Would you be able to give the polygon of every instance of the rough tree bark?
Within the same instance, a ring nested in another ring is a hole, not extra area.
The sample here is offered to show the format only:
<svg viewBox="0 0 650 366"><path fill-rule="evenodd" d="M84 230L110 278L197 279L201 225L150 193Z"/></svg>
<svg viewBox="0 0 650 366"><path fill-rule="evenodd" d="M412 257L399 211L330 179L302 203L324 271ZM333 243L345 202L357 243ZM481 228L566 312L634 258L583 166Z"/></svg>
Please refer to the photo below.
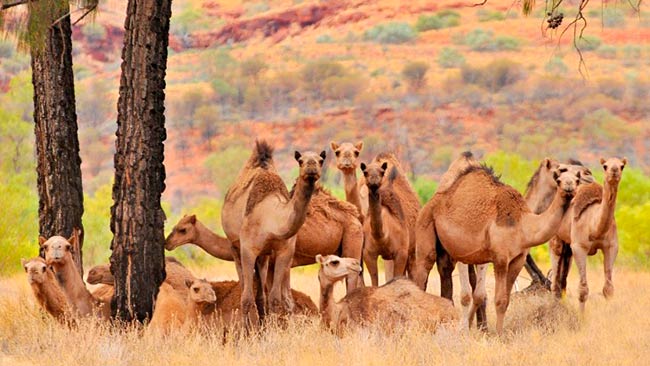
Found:
<svg viewBox="0 0 650 366"><path fill-rule="evenodd" d="M82 224L83 206L83 196L75 104L74 81L72 65L72 53L70 16L65 16L56 25L47 28L43 43L31 46L32 81L34 89L34 112L37 165L37 179L39 198L39 234L46 238L56 235L71 237L75 228L81 229L78 248L72 253L81 273L83 273L82 258L83 228ZM52 2L50 11L37 15L31 14L29 21L51 23L69 13L68 2Z"/></svg>
<svg viewBox="0 0 650 366"><path fill-rule="evenodd" d="M114 204L111 209L111 229L114 234L112 243L111 270L115 277L115 293L113 313L117 318L126 321L142 321L151 316L158 290L165 277L164 262L164 213L161 207L161 194L165 188L164 149L163 142L166 138L164 110L165 80L171 0L129 0L127 10L118 109L116 151L114 160L115 168L115 179L113 189Z"/></svg>

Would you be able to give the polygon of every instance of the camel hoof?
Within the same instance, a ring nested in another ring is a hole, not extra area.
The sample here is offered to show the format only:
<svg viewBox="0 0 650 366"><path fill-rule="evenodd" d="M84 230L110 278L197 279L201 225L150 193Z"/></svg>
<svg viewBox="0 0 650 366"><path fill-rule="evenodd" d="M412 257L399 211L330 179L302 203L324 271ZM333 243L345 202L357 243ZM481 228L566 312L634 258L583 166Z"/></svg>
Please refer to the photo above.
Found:
<svg viewBox="0 0 650 366"><path fill-rule="evenodd" d="M605 286L602 292L604 296L606 299L610 299L613 297L614 293L614 287L612 286Z"/></svg>

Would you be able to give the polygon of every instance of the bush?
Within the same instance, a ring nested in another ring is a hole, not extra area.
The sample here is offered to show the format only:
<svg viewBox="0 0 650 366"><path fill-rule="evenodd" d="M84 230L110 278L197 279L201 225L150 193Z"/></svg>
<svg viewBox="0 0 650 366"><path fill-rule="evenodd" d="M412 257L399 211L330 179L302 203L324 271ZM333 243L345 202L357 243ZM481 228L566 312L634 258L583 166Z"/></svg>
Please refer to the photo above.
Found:
<svg viewBox="0 0 650 366"><path fill-rule="evenodd" d="M623 52L623 65L628 67L636 65L642 58L642 51L639 45L628 44L624 46L622 50Z"/></svg>
<svg viewBox="0 0 650 366"><path fill-rule="evenodd" d="M602 42L602 41L599 37L595 36L587 35L585 35L581 37L576 41L579 49L583 51L593 51L597 49L601 46Z"/></svg>
<svg viewBox="0 0 650 366"><path fill-rule="evenodd" d="M625 93L626 86L623 81L611 78L605 78L607 79L602 79L598 81L598 88L601 93L611 98L621 100Z"/></svg>
<svg viewBox="0 0 650 366"><path fill-rule="evenodd" d="M460 16L458 13L451 11L445 11L430 15L421 15L418 19L415 25L415 29L419 32L423 32L428 30L432 30L452 27L456 26L460 24Z"/></svg>
<svg viewBox="0 0 650 366"><path fill-rule="evenodd" d="M508 36L499 36L495 38L492 31L486 31L482 29L475 29L463 37L462 43L468 46L474 51L485 52L500 51L517 50L520 45L520 41L516 38Z"/></svg>
<svg viewBox="0 0 650 366"><path fill-rule="evenodd" d="M409 42L413 40L417 37L417 32L409 24L402 22L392 22L384 24L378 25L368 30L364 34L364 40L377 42L383 44L400 44Z"/></svg>
<svg viewBox="0 0 650 366"><path fill-rule="evenodd" d="M563 75L567 73L568 72L568 68L566 64L564 62L561 57L557 56L553 56L545 66L545 70L547 73L559 75Z"/></svg>
<svg viewBox="0 0 650 366"><path fill-rule="evenodd" d="M620 28L625 26L625 14L623 10L619 8L613 7L608 7L603 9L601 17L602 21L602 25L607 28Z"/></svg>
<svg viewBox="0 0 650 366"><path fill-rule="evenodd" d="M97 23L87 23L82 29L82 34L86 37L88 41L93 42L97 42L106 39L106 30L101 24Z"/></svg>
<svg viewBox="0 0 650 366"><path fill-rule="evenodd" d="M331 43L334 41L332 37L331 36L327 34L325 34L318 36L316 39L316 43L322 44L323 43Z"/></svg>
<svg viewBox="0 0 650 366"><path fill-rule="evenodd" d="M304 66L301 72L301 78L307 89L319 97L322 91L322 85L325 80L331 77L339 77L345 75L345 69L340 63L332 61L322 60L318 61L312 62Z"/></svg>
<svg viewBox="0 0 650 366"><path fill-rule="evenodd" d="M339 101L348 100L353 100L364 87L364 82L360 76L354 75L346 75L342 76L333 76L323 81L323 94L326 98Z"/></svg>
<svg viewBox="0 0 650 366"><path fill-rule="evenodd" d="M616 47L609 45L603 45L596 51L597 55L603 58L608 59L616 59L617 55L617 51Z"/></svg>
<svg viewBox="0 0 650 366"><path fill-rule="evenodd" d="M506 18L505 14L499 11L492 11L485 9L479 9L476 14L479 21L480 22L497 21L501 21L506 19Z"/></svg>
<svg viewBox="0 0 650 366"><path fill-rule="evenodd" d="M4 58L7 59L11 58L14 54L15 50L15 46L12 42L8 41L10 40L0 39L0 59Z"/></svg>
<svg viewBox="0 0 650 366"><path fill-rule="evenodd" d="M240 65L240 69L242 76L251 78L256 81L259 77L260 73L268 68L268 66L264 60L260 56L256 56L247 59L243 61Z"/></svg>
<svg viewBox="0 0 650 366"><path fill-rule="evenodd" d="M442 68L446 69L451 68L456 68L460 67L465 64L465 57L457 50L453 48L446 47L442 48L438 56L437 61L438 65Z"/></svg>
<svg viewBox="0 0 650 366"><path fill-rule="evenodd" d="M496 50L503 51L514 51L519 49L520 45L520 41L516 38L509 36L499 36L495 38L495 44Z"/></svg>
<svg viewBox="0 0 650 366"><path fill-rule="evenodd" d="M404 66L402 71L402 75L406 80L409 85L409 89L416 91L422 88L426 83L426 74L429 68L428 63L420 61L416 61L414 62L410 62Z"/></svg>
<svg viewBox="0 0 650 366"><path fill-rule="evenodd" d="M473 67L469 65L464 65L461 70L461 74L462 78L465 83L474 84L478 85L495 92L524 78L524 73L521 65L507 59L498 59L483 67Z"/></svg>

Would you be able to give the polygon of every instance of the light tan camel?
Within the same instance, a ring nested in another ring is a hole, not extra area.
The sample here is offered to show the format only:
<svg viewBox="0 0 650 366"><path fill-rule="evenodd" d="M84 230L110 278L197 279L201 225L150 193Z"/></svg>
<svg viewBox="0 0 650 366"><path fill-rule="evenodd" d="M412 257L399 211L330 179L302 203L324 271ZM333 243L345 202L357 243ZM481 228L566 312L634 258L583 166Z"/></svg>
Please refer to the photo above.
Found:
<svg viewBox="0 0 650 366"><path fill-rule="evenodd" d="M189 244L193 244L198 246L212 256L216 258L228 261L234 261L231 249L231 245L228 239L217 234L208 228L201 222L197 220L196 215L184 215L173 228L171 233L167 236L165 244L165 249L171 251L182 245Z"/></svg>
<svg viewBox="0 0 650 366"><path fill-rule="evenodd" d="M61 322L64 322L70 315L70 308L67 302L66 297L58 282L52 269L48 267L44 259L38 257L27 260L21 259L21 263L28 276L28 281L35 297L40 306L47 312Z"/></svg>
<svg viewBox="0 0 650 366"><path fill-rule="evenodd" d="M363 251L364 259L370 275L373 286L378 286L378 271L377 262L379 255L386 260L394 260L394 275L401 276L405 275L409 254L409 231L403 208L399 199L393 189L392 183L395 179L396 169L392 170L387 183L382 186L388 165L387 161L381 164L374 162L366 166L365 162L360 164L363 172L369 192L368 200L369 204L368 216L364 223L364 236L366 240ZM387 274L385 279L389 282L392 278Z"/></svg>
<svg viewBox="0 0 650 366"><path fill-rule="evenodd" d="M356 172L358 165L358 158L363 148L363 142L360 141L355 144L344 142L339 144L331 140L330 146L335 155L337 168L341 171L343 178L346 201L354 205L358 209L360 221L363 222L368 209L367 198L367 191L363 179L358 180Z"/></svg>
<svg viewBox="0 0 650 366"><path fill-rule="evenodd" d="M441 324L457 319L458 315L450 301L424 292L408 279L403 278L394 280L380 287L359 288L347 295L337 303L333 297L333 288L335 283L347 277L350 272L360 272L361 268L358 260L351 258L342 258L333 255L323 256L318 255L316 259L320 266L318 277L320 284L320 310L323 323L338 334L342 333L346 328L352 325L362 325L378 324L387 325L386 330L390 331L392 325L402 324L408 322L416 322L421 326L433 331Z"/></svg>
<svg viewBox="0 0 650 366"><path fill-rule="evenodd" d="M277 173L272 158L273 148L264 141L258 142L250 158L240 173L235 183L227 192L222 212L222 225L227 236L233 247L233 258L241 265L242 305L242 316L246 328L257 325L259 321L258 306L263 306L263 300L256 305L253 287L255 272L259 273L256 279L261 282L258 260L267 255L273 255L275 271L269 295L269 310L278 313L290 311L293 305L290 289L290 269L295 249L296 234L306 219L309 203L316 187L326 155L325 150L318 154L311 152L302 154L296 151L294 156L300 167L294 195L290 198L286 186Z"/></svg>
<svg viewBox="0 0 650 366"><path fill-rule="evenodd" d="M604 262L605 282L602 292L607 299L612 296L614 292L612 277L613 266L618 250L618 240L616 224L614 215L616 203L618 188L627 159L610 158L606 160L601 158L600 162L605 172L604 186L594 183L581 186L577 191L576 196L571 205L569 213L560 226L557 246L552 247L552 284L554 293L559 294L561 280L557 280L558 268L560 259L559 254L562 245L569 245L580 274L579 296L580 308L583 312L589 292L586 273L586 256L595 255L599 249L603 252ZM562 280L566 282L566 277Z"/></svg>
<svg viewBox="0 0 650 366"><path fill-rule="evenodd" d="M39 242L42 249L45 254L45 258L47 265L52 267L59 283L74 314L80 316L86 316L92 314L99 304L93 297L86 287L72 256L71 251L77 239L77 235L74 235L68 240L60 236L54 236L48 239L39 236Z"/></svg>
<svg viewBox="0 0 650 366"><path fill-rule="evenodd" d="M452 259L468 264L484 264L492 261L495 271L495 301L497 313L497 333L502 334L504 316L508 306L511 288L523 265L530 248L548 241L555 233L579 182L579 177L568 173L563 173L557 177L558 187L552 203L543 214L535 214L531 212L520 193L513 188L500 182L490 169L484 166L477 166L469 160L466 169L455 175L456 179L442 191L437 191L425 208L419 218L418 227L432 229L428 231L418 231L418 266L416 278L421 286L426 283L426 269L432 266L424 262L435 256L437 240ZM484 299L475 296L472 301L479 302ZM481 305L474 302L473 308Z"/></svg>
<svg viewBox="0 0 650 366"><path fill-rule="evenodd" d="M176 290L169 284L165 282L160 286L158 295L149 327L148 331L165 335L169 334L173 329L176 332L186 332L192 327L204 321L208 323L212 321L212 314L214 314L214 304L217 299L216 295L209 282L202 280L187 280L185 284L186 288L185 295L181 292Z"/></svg>
<svg viewBox="0 0 650 366"><path fill-rule="evenodd" d="M114 296L115 291L113 285L101 284L90 292L94 298L95 298L99 305L98 312L101 318L106 319L110 319L111 315L111 302Z"/></svg>

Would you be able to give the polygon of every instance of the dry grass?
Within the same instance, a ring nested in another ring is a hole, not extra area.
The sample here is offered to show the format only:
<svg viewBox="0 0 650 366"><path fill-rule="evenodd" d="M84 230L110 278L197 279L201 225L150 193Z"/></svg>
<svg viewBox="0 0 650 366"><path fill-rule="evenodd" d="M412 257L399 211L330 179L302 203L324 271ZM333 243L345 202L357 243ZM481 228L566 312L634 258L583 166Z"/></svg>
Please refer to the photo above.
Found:
<svg viewBox="0 0 650 366"><path fill-rule="evenodd" d="M258 337L242 340L224 339L221 333L207 336L196 333L164 339L142 333L136 329L118 329L88 320L72 330L64 329L52 319L42 314L36 306L23 276L0 280L0 365L201 365L206 364L277 365L374 365L397 364L402 366L439 364L452 365L534 365L558 365L641 364L650 357L650 321L645 314L650 307L646 286L650 279L650 273L623 270L615 277L616 295L612 301L606 301L599 293L603 275L594 269L590 273L591 295L584 318L577 313L576 278L570 278L570 291L566 300L558 303L547 296L529 295L514 295L507 317L507 335L501 338L495 337L492 322L487 335L473 331L466 335L454 329L444 329L435 334L428 334L418 329L395 329L389 336L376 329L354 331L341 339L321 329L317 319L295 319L284 330L273 326ZM317 281L312 269L294 272L292 279L294 286L316 298L318 291ZM228 267L219 266L219 273L233 274ZM215 271L203 269L195 271L204 276ZM494 320L493 305L488 307L490 321ZM429 285L437 290L438 284Z"/></svg>

